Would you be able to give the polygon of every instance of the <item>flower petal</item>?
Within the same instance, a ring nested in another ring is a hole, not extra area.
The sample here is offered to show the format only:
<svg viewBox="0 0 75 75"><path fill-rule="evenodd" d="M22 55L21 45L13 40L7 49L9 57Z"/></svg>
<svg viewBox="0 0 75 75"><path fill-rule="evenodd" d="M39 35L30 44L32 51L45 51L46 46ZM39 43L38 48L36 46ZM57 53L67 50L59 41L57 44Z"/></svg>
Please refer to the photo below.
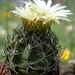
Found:
<svg viewBox="0 0 75 75"><path fill-rule="evenodd" d="M39 0L33 0L38 7L44 9L42 8L46 8L46 4L45 1L41 0L43 1Z"/></svg>
<svg viewBox="0 0 75 75"><path fill-rule="evenodd" d="M53 12L55 10L60 6L60 4L56 4L52 6L49 11Z"/></svg>
<svg viewBox="0 0 75 75"><path fill-rule="evenodd" d="M49 9L51 7L52 1L50 0L48 0L46 7Z"/></svg>

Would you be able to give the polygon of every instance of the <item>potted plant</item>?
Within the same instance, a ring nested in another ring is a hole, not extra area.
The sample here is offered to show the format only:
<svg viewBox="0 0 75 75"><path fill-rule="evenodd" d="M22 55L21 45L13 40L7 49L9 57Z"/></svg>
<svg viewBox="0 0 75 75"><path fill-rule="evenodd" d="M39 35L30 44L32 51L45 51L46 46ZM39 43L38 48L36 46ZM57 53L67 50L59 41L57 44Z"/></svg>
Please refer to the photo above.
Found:
<svg viewBox="0 0 75 75"><path fill-rule="evenodd" d="M60 4L56 4L52 6L51 7L52 1L50 0L48 0L47 3L43 0L33 0L33 2L29 0L29 2L24 2L25 5L26 6L21 8L15 7L16 10L10 11L16 14L18 16L22 18L23 27L22 25L19 29L19 27L15 29L14 30L12 35L8 38L7 39L7 43L6 43L4 52L5 54L5 60L1 68L1 70L0 75L6 74L5 73L7 72L7 75L61 75L60 66L60 61L59 50L61 50L61 46L58 43L59 40L58 39L56 35L51 29L51 24L57 22L58 24L60 19L68 21L70 21L67 17L67 15L73 14L69 12L71 11L69 10L65 10L63 9L67 7L65 6L60 6Z"/></svg>

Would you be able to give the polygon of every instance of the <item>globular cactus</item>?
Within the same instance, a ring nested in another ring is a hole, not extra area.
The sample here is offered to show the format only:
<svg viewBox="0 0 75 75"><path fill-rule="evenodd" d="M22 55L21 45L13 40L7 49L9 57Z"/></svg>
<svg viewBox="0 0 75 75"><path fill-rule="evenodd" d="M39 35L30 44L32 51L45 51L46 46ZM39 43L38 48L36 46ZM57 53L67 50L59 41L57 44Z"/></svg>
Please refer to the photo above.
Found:
<svg viewBox="0 0 75 75"><path fill-rule="evenodd" d="M25 75L47 75L54 74L54 71L56 74L57 66L57 59L58 59L57 55L59 51L59 49L61 49L59 45L58 44L58 39L54 32L53 33L51 29L50 29L45 33L41 33L37 30L34 31L30 33L25 34L25 31L23 27L18 30L14 30L13 34L12 34L11 38L8 39L5 50L4 52L5 52L7 63L7 65L12 71L13 72L16 74Z"/></svg>

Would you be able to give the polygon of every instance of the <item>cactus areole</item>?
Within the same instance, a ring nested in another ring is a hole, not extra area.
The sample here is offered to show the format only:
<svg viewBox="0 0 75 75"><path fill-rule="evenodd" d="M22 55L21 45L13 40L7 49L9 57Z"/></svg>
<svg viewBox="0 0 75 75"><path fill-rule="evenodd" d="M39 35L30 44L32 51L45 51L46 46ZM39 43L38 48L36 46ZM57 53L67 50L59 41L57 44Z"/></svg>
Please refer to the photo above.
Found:
<svg viewBox="0 0 75 75"><path fill-rule="evenodd" d="M33 2L29 0L28 2L24 2L25 6L23 7L15 7L16 10L10 11L16 14L17 16L21 17L23 24L23 26L19 28L14 29L13 34L8 38L7 39L7 45L6 43L4 52L6 57L7 64L6 62L6 68L9 68L10 70L11 75L59 75L58 72L58 62L59 54L58 56L59 50L61 50L61 48L58 43L59 40L58 39L56 35L51 29L51 24L57 22L59 25L59 21L60 19L63 20L70 21L67 17L67 15L73 14L69 12L71 11L69 10L65 10L66 6L60 6L60 4L56 4L52 6L51 7L52 1L50 0L48 0L47 3L43 0L33 0Z"/></svg>

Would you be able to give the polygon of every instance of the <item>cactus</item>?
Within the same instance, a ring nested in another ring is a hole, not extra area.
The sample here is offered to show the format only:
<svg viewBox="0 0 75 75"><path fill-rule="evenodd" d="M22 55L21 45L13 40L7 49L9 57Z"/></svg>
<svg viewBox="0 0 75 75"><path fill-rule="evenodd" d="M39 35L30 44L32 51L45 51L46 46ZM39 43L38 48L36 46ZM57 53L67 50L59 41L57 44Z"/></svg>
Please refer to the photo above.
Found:
<svg viewBox="0 0 75 75"><path fill-rule="evenodd" d="M16 11L14 10L15 11L11 11L21 17L23 22L23 26L20 28L14 29L13 33L8 39L7 37L7 42L5 46L5 50L4 51L7 63L6 62L6 67L10 69L11 73L17 75L58 75L57 71L58 67L57 69L58 63L57 65L58 61L58 58L59 50L61 50L61 46L58 43L59 40L58 39L55 33L51 30L51 26L50 25L56 21L58 23L59 23L58 21L59 19L63 19L69 21L66 16L70 14L71 14L69 10L64 10L65 6L61 6L58 4L55 5L51 7L50 4L51 6L52 1L50 0L48 0L47 5L44 0L33 0L33 2L32 2L29 0L29 2L23 2L25 3L25 7L24 8L20 8L16 7ZM41 7L41 2L44 5L42 6Z"/></svg>
<svg viewBox="0 0 75 75"><path fill-rule="evenodd" d="M25 34L25 30L23 28L25 27L22 27L18 30L14 30L13 34L10 39L8 39L6 46L5 51L4 51L6 56L7 62L7 66L15 73L22 75L40 75L38 74L43 75L49 75L51 71L52 72L54 73L55 70L56 72L57 66L57 55L60 48L60 46L58 44L58 39L54 32L53 33L51 29L50 29L45 33L40 33L38 32L40 31L36 30L33 32Z"/></svg>

